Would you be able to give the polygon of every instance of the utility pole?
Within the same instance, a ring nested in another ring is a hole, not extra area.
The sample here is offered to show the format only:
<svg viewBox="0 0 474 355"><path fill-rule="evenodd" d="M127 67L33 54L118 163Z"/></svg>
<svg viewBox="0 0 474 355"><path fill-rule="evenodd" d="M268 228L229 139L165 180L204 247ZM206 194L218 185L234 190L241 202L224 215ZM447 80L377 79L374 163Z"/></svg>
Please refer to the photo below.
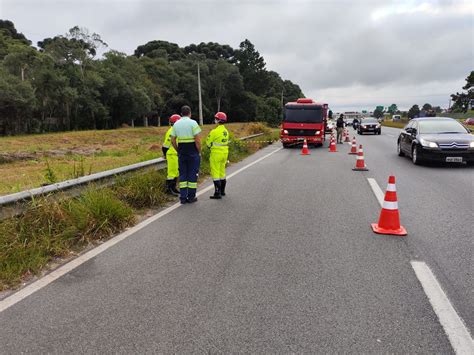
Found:
<svg viewBox="0 0 474 355"><path fill-rule="evenodd" d="M198 88L199 106L199 125L202 126L203 126L203 122L202 103L201 89L200 70L200 64L198 60L197 70L198 80Z"/></svg>

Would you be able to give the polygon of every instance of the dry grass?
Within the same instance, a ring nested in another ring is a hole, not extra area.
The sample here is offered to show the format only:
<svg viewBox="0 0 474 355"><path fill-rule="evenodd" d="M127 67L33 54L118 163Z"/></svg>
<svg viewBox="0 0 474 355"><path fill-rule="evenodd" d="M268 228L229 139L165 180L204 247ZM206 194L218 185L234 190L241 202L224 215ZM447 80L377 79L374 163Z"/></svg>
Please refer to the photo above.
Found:
<svg viewBox="0 0 474 355"><path fill-rule="evenodd" d="M71 132L9 137L0 138L0 155L11 157L14 161L0 164L0 195L12 193L36 187L53 182L49 177L54 176L57 182L84 175L90 174L160 157L162 141L168 127L149 127L147 128L128 128L113 130ZM236 138L257 133L260 128L262 133L267 129L264 125L253 123L233 123L226 125ZM206 124L203 128L203 138L215 126Z"/></svg>

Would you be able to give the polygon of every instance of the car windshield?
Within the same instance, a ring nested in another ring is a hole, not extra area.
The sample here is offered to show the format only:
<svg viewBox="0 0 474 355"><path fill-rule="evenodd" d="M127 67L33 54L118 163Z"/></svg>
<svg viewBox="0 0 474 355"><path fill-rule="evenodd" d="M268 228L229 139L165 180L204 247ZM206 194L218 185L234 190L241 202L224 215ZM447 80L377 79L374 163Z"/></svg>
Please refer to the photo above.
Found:
<svg viewBox="0 0 474 355"><path fill-rule="evenodd" d="M320 123L323 121L323 117L322 108L313 106L314 107L286 107L285 112L285 116L284 121L288 122L303 123Z"/></svg>
<svg viewBox="0 0 474 355"><path fill-rule="evenodd" d="M362 124L372 124L377 123L379 122L375 119L364 119L363 121L362 119Z"/></svg>
<svg viewBox="0 0 474 355"><path fill-rule="evenodd" d="M426 134L433 134L454 133L467 133L466 129L459 123L454 120L428 120L424 121L419 121L419 133Z"/></svg>

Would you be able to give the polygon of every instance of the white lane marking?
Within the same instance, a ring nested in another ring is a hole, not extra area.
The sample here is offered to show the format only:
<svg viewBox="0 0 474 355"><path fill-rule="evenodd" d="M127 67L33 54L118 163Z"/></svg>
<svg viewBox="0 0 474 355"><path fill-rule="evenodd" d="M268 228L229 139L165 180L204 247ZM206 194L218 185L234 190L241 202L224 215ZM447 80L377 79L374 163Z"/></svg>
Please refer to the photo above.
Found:
<svg viewBox="0 0 474 355"><path fill-rule="evenodd" d="M37 291L38 291L52 282L76 268L85 262L96 256L140 230L181 206L181 203L176 203L157 214L143 221L135 226L116 236L90 251L82 255L67 263L36 281L10 296L1 301L0 302L0 312L2 312ZM241 168L228 176L228 179L256 164L282 149L284 149L281 147ZM211 185L201 190L196 194L199 196L215 187Z"/></svg>
<svg viewBox="0 0 474 355"><path fill-rule="evenodd" d="M410 261L416 275L422 286L448 338L456 354L474 354L474 343L470 333L462 320L456 312L433 273L426 263L419 261Z"/></svg>
<svg viewBox="0 0 474 355"><path fill-rule="evenodd" d="M386 133L388 134L384 134L391 137L395 137L395 135L390 134Z"/></svg>
<svg viewBox="0 0 474 355"><path fill-rule="evenodd" d="M381 207L383 207L384 199L384 194L382 190L379 186L374 178L367 178L368 181Z"/></svg>

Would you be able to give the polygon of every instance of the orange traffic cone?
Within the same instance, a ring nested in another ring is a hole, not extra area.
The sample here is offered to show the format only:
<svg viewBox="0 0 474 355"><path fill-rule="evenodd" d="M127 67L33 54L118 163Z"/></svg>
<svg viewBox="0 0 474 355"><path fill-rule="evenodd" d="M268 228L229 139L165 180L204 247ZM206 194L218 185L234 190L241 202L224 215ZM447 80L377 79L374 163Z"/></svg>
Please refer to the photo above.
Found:
<svg viewBox="0 0 474 355"><path fill-rule="evenodd" d="M356 162L356 166L351 170L358 171L367 171L369 170L366 166L365 164L363 150L362 145L360 145Z"/></svg>
<svg viewBox="0 0 474 355"><path fill-rule="evenodd" d="M337 152L336 147L336 145L334 137L332 135L330 143L329 152Z"/></svg>
<svg viewBox="0 0 474 355"><path fill-rule="evenodd" d="M306 139L304 139L303 147L301 153L301 155L310 155L310 154L307 143Z"/></svg>
<svg viewBox="0 0 474 355"><path fill-rule="evenodd" d="M380 215L378 224L374 223L371 226L374 232L380 234L396 235L403 236L407 235L407 231L404 227L400 225L398 206L395 181L395 176L390 176L384 200L382 209Z"/></svg>
<svg viewBox="0 0 474 355"><path fill-rule="evenodd" d="M354 155L357 154L357 149L356 140L354 136L352 142L351 150L348 154Z"/></svg>
<svg viewBox="0 0 474 355"><path fill-rule="evenodd" d="M344 142L350 142L349 132L347 128L345 130L346 134Z"/></svg>

